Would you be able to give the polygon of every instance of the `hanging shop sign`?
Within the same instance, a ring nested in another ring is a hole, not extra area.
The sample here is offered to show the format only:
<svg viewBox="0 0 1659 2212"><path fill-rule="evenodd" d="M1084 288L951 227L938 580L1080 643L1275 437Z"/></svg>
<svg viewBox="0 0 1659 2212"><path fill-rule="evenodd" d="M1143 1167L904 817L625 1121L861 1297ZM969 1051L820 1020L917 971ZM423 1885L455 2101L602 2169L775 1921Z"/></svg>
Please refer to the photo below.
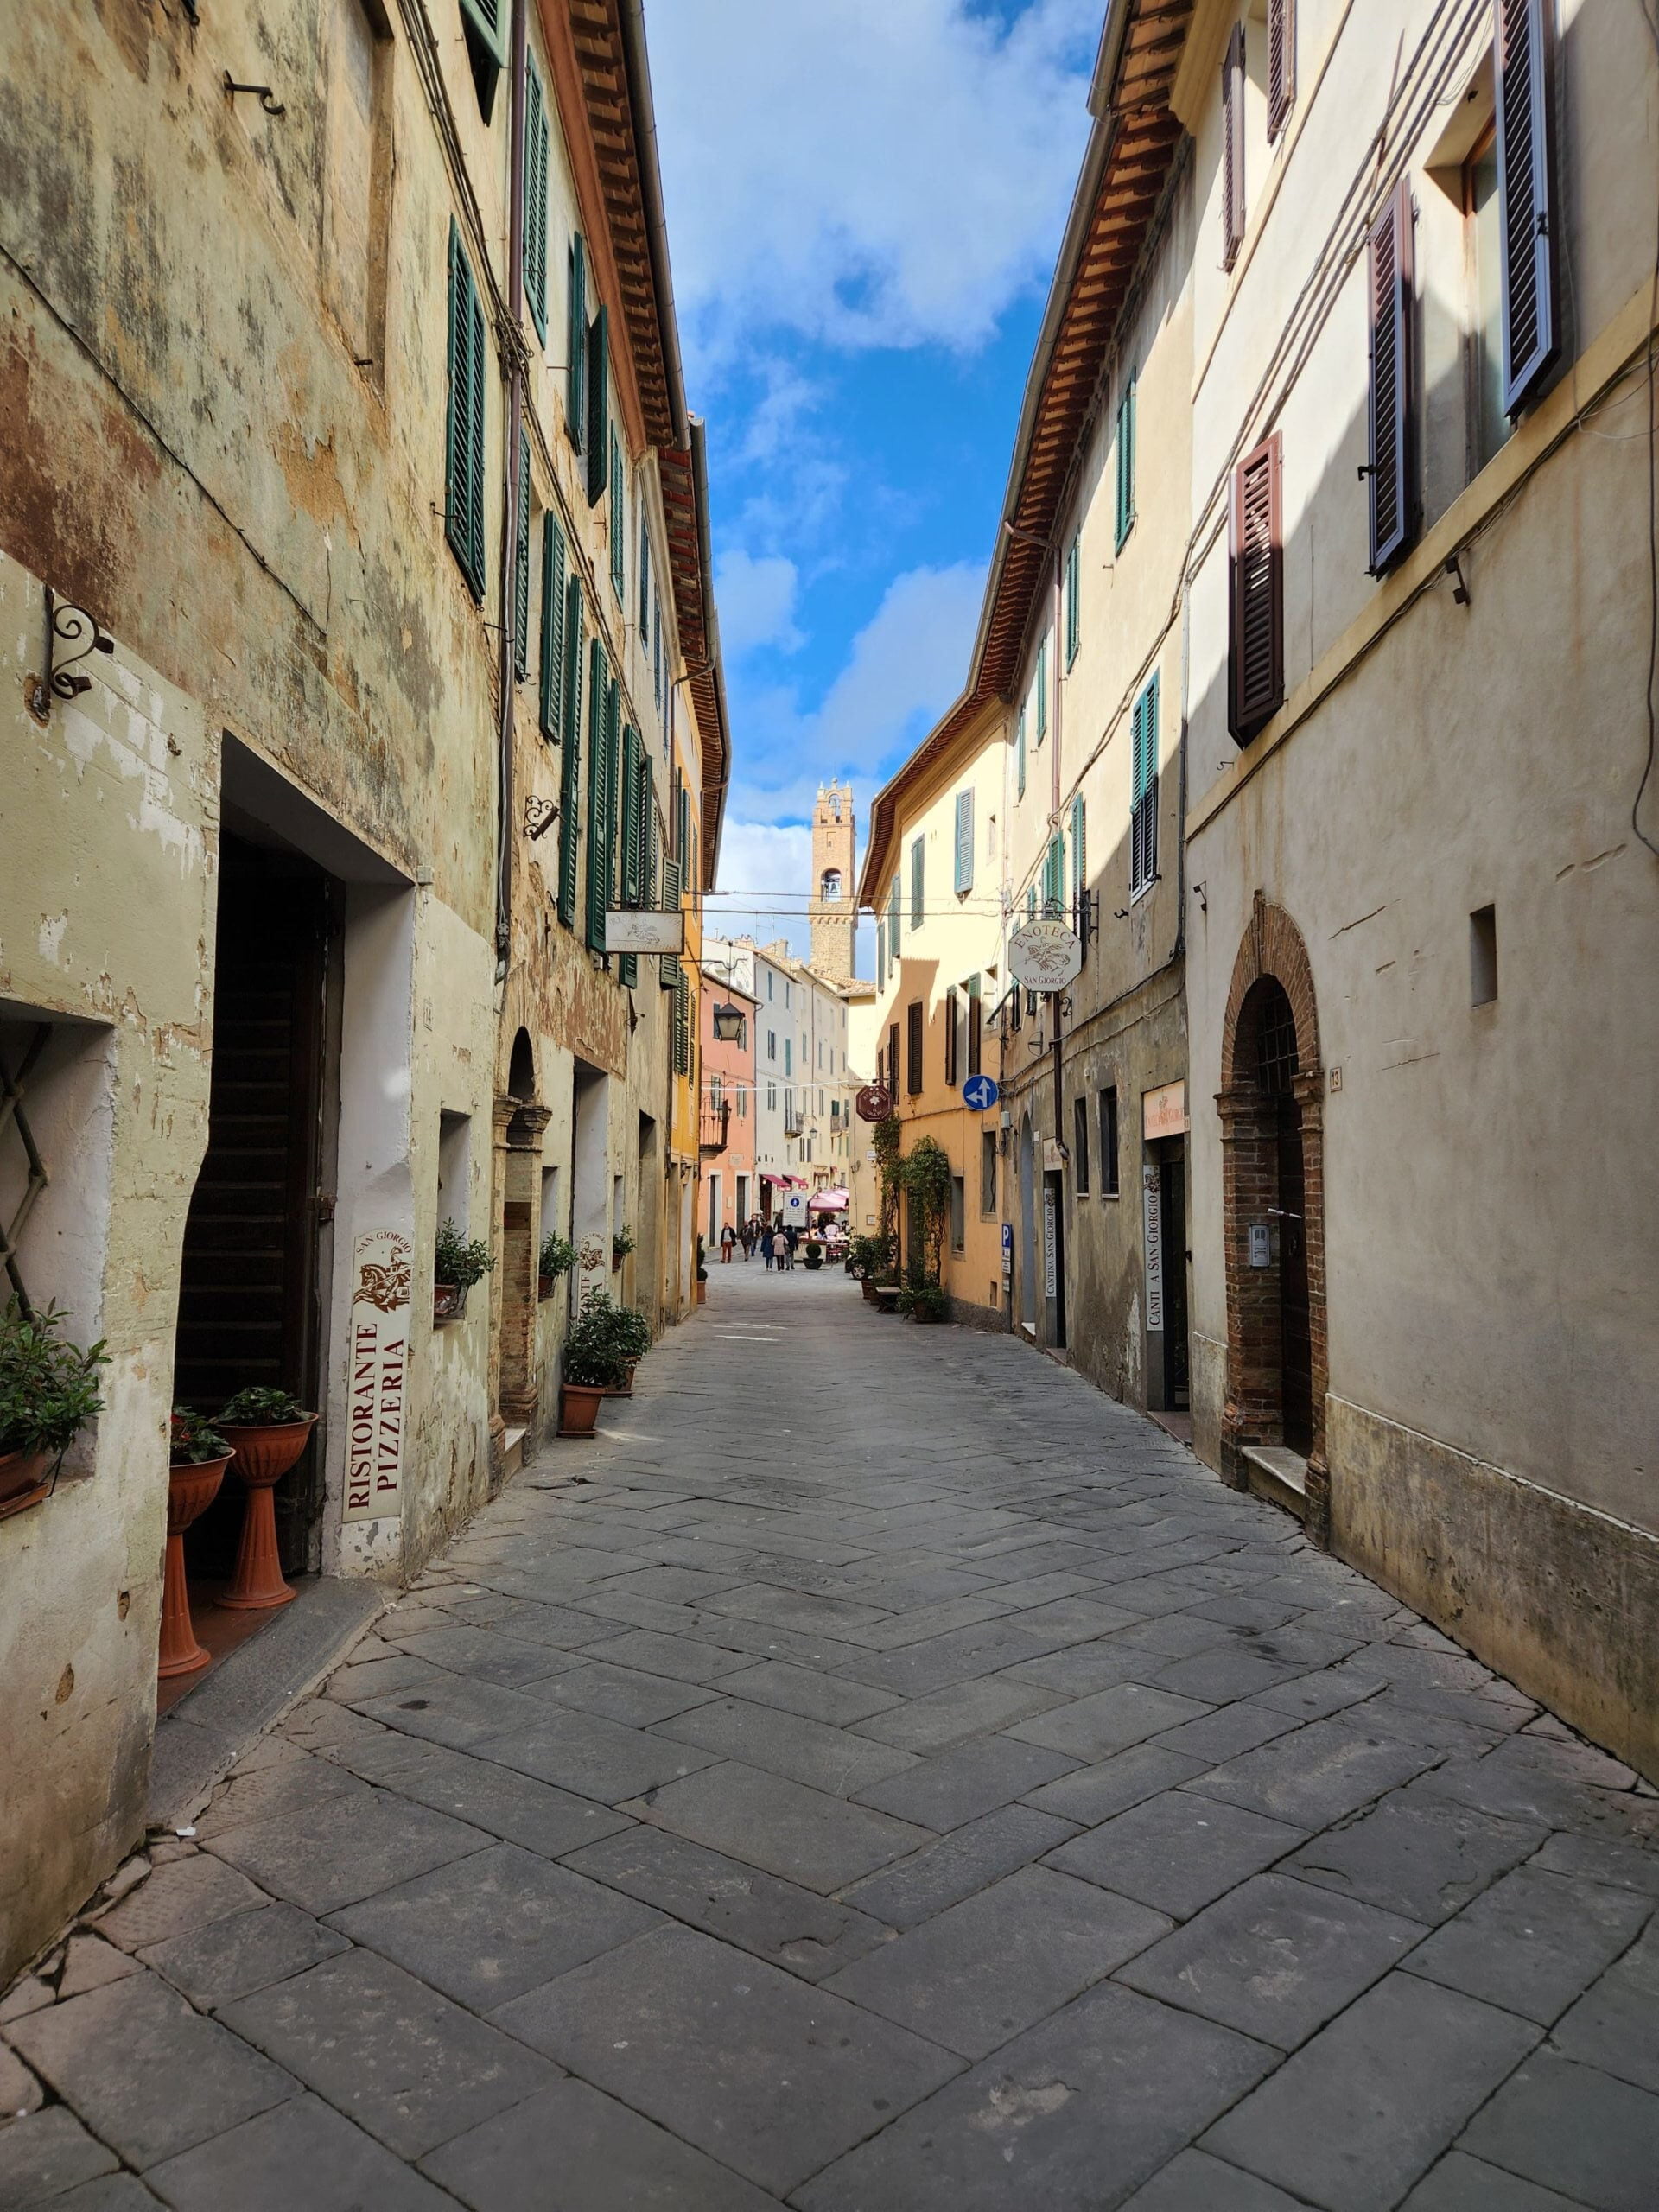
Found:
<svg viewBox="0 0 1659 2212"><path fill-rule="evenodd" d="M1154 1165L1143 1166L1143 1192L1147 1316L1147 1327L1149 1333L1161 1333L1165 1328L1161 1200L1160 1171Z"/></svg>
<svg viewBox="0 0 1659 2212"><path fill-rule="evenodd" d="M855 1110L861 1120L873 1123L887 1120L892 1113L892 1101L887 1088L880 1084L863 1086L857 1093L855 1099Z"/></svg>
<svg viewBox="0 0 1659 2212"><path fill-rule="evenodd" d="M1049 994L1062 989L1077 977L1082 967L1083 948L1078 936L1062 919L1041 918L1026 922L1008 941L1009 966L1017 981L1028 990Z"/></svg>
<svg viewBox="0 0 1659 2212"><path fill-rule="evenodd" d="M1181 1079L1143 1093L1143 1136L1151 1142L1186 1133L1189 1128L1185 1079Z"/></svg>
<svg viewBox="0 0 1659 2212"><path fill-rule="evenodd" d="M1053 1185L1045 1184L1043 1197L1044 1286L1046 1298L1052 1300L1058 1296L1058 1235L1057 1196Z"/></svg>
<svg viewBox="0 0 1659 2212"><path fill-rule="evenodd" d="M351 1313L349 1414L344 1519L348 1522L399 1516L412 1275L410 1239L397 1230L378 1230L357 1237L354 1250L354 1289Z"/></svg>
<svg viewBox="0 0 1659 2212"><path fill-rule="evenodd" d="M608 953L681 954L685 950L684 912L680 907L671 910L607 910L605 918L605 950Z"/></svg>

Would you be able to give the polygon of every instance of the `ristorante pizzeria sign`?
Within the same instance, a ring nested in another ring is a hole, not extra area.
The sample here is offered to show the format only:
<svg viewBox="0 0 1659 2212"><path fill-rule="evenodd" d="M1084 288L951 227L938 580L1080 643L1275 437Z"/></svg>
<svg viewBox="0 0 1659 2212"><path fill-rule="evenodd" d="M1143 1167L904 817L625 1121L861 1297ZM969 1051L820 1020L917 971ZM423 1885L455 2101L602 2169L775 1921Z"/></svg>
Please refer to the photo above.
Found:
<svg viewBox="0 0 1659 2212"><path fill-rule="evenodd" d="M397 1517L401 1512L401 1471L404 1429L411 1283L411 1242L395 1230L379 1230L358 1237L355 1249L355 1285L352 1311L347 1453L344 1520Z"/></svg>

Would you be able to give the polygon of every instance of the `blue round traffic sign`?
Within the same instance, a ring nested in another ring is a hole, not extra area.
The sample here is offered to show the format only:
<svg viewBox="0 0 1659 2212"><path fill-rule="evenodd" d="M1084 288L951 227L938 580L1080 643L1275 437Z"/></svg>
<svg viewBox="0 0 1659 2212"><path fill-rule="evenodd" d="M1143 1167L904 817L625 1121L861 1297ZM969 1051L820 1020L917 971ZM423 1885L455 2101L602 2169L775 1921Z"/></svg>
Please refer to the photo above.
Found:
<svg viewBox="0 0 1659 2212"><path fill-rule="evenodd" d="M995 1079L982 1074L969 1077L961 1087L964 1103L972 1110L983 1111L994 1107L998 1102L1000 1096L999 1085Z"/></svg>

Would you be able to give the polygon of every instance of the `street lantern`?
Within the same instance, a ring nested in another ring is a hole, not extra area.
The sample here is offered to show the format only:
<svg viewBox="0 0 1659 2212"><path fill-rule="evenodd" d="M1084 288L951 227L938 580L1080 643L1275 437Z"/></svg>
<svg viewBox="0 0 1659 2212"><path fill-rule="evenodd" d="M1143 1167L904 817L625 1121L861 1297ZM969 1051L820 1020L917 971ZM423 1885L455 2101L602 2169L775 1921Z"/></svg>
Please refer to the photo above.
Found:
<svg viewBox="0 0 1659 2212"><path fill-rule="evenodd" d="M712 1010L714 1033L719 1042L734 1043L741 1039L744 1019L742 1010L733 1004L716 1004Z"/></svg>

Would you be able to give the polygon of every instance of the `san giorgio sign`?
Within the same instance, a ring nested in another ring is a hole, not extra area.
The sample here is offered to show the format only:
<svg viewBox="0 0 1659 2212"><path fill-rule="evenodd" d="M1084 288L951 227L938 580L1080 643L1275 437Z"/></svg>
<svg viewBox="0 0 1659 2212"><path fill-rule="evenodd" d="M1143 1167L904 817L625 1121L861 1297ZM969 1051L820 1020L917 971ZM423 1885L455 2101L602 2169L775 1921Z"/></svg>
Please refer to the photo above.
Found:
<svg viewBox="0 0 1659 2212"><path fill-rule="evenodd" d="M1008 948L1009 965L1015 980L1027 989L1041 993L1052 993L1064 988L1079 975L1083 960L1083 946L1077 934L1062 919L1039 917L1027 921L1010 938Z"/></svg>

